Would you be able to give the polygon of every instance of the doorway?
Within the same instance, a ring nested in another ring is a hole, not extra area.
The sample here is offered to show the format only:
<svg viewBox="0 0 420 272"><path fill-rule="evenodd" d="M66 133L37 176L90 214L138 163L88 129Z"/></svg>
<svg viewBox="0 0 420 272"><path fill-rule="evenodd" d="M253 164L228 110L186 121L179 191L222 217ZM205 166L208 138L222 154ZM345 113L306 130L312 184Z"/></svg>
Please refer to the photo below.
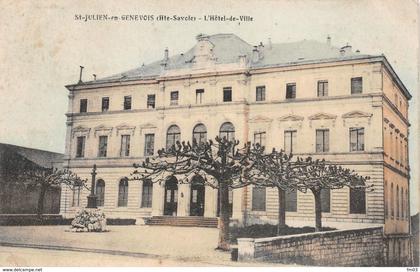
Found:
<svg viewBox="0 0 420 272"><path fill-rule="evenodd" d="M177 215L177 211L178 193L178 182L176 178L177 177L171 176L165 183L165 190L164 211L164 215L175 216Z"/></svg>
<svg viewBox="0 0 420 272"><path fill-rule="evenodd" d="M201 176L197 175L193 177L191 185L191 189L190 208L190 215L193 216L204 216L205 191L205 187L203 178Z"/></svg>

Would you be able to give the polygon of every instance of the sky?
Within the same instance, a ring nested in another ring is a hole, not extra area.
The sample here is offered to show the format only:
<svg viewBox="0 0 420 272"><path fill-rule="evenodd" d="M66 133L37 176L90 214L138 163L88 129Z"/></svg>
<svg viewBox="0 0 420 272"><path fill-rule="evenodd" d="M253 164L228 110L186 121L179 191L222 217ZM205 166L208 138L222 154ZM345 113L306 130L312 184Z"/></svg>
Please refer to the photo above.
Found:
<svg viewBox="0 0 420 272"><path fill-rule="evenodd" d="M90 80L93 74L97 74L98 78L125 71L163 58L163 50L168 46L170 54L185 52L195 44L196 34L234 33L251 44L266 43L269 37L275 43L297 41L305 39L323 41L330 35L334 46L343 46L348 43L363 53L372 54L384 54L413 96L410 105L410 154L412 195L411 212L418 211L419 177L418 133L419 129L418 93L419 85L419 14L417 0L355 0L349 1L337 0L249 1L229 0L195 1L189 0L135 1L42 1L0 0L0 98L0 142L59 152L64 152L65 128L68 94L65 85L77 82L79 75L79 65L85 66L83 79ZM235 16L246 15L254 17L252 22L222 22L194 21L181 22L143 21L85 21L75 20L75 15L104 14L120 16L129 15L166 15L192 16L217 15Z"/></svg>

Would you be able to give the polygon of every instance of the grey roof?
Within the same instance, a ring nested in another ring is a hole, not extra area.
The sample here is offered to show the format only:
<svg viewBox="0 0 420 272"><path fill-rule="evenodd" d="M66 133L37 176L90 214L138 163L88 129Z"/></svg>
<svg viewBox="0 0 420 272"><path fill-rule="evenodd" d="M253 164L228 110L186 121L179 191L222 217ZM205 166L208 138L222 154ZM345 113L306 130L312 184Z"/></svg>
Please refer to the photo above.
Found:
<svg viewBox="0 0 420 272"><path fill-rule="evenodd" d="M335 47L330 45L326 42L321 42L310 40L306 40L295 42L274 44L267 44L258 48L264 56L256 61L251 61L254 47L237 36L233 34L217 34L208 36L208 40L214 45L213 51L215 59L215 64L238 63L241 55L246 55L248 60L248 68L257 68L273 66L282 66L294 64L318 61L355 59L368 57L371 55L362 55L358 52L348 51L344 54L340 53L341 48ZM94 81L84 82L84 84L118 81L149 79L157 77L161 74L161 65L163 59L146 65ZM178 69L185 69L192 68L195 50L198 44L196 45L183 54L179 54L169 57L165 70L168 71Z"/></svg>
<svg viewBox="0 0 420 272"><path fill-rule="evenodd" d="M7 161L9 157L14 156L18 156L25 160L27 160L40 166L49 168L53 166L58 167L63 161L64 155L60 153L53 152L36 149L13 145L0 143L0 165Z"/></svg>

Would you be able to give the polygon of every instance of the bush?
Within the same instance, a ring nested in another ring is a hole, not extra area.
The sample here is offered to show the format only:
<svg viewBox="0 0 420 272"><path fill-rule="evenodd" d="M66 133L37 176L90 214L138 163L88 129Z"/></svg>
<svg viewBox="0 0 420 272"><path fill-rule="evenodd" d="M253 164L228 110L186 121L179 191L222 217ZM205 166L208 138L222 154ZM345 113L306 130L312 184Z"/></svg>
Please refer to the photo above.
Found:
<svg viewBox="0 0 420 272"><path fill-rule="evenodd" d="M94 232L101 232L106 231L106 221L105 214L101 210L97 209L83 209L78 211L75 217L71 223L71 231L79 232L83 231Z"/></svg>
<svg viewBox="0 0 420 272"><path fill-rule="evenodd" d="M237 238L260 238L280 236L298 234L315 232L315 228L306 226L304 227L292 227L286 226L281 228L279 236L277 233L277 225L265 224L258 224L242 227L235 227L231 228L230 240L232 244L237 244ZM321 230L325 231L334 230L336 229L326 227Z"/></svg>

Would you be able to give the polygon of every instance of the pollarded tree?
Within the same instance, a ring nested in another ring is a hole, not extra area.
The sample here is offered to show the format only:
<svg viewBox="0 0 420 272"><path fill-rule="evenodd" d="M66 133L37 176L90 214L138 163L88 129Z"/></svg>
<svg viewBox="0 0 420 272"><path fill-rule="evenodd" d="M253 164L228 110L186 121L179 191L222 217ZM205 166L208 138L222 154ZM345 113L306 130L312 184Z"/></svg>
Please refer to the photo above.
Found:
<svg viewBox="0 0 420 272"><path fill-rule="evenodd" d="M162 149L158 151L158 156L151 159L147 159L141 164L134 164L135 170L131 175L133 179L140 180L151 180L154 182L165 180L169 175L183 176L180 182L189 183L194 175L199 175L203 177L205 184L219 190L219 198L220 208L218 249L225 250L229 250L229 223L230 219L229 202L229 188L233 189L243 187L249 184L248 174L253 165L249 157L250 145L245 145L244 149L238 149L239 141L231 141L224 138L216 137L214 142L211 140L197 144L195 139L192 144L183 142L178 142L168 150Z"/></svg>
<svg viewBox="0 0 420 272"><path fill-rule="evenodd" d="M305 158L307 159L299 158L294 163L292 178L290 184L300 191L306 193L309 189L314 196L315 202L315 224L316 231L320 231L322 228L321 190L326 189L339 189L346 187L357 190L365 190L369 188L372 190L372 185L367 185L366 182L371 177L364 177L359 175L353 170L348 169L324 160L314 160L310 157Z"/></svg>
<svg viewBox="0 0 420 272"><path fill-rule="evenodd" d="M46 192L51 188L62 185L66 185L71 187L76 186L86 186L86 180L81 178L74 173L67 169L48 168L39 166L35 164L31 164L23 168L19 174L19 180L25 183L29 187L40 187L40 193L38 199L37 210L37 214L40 218L42 216L44 209L44 200Z"/></svg>
<svg viewBox="0 0 420 272"><path fill-rule="evenodd" d="M294 166L291 161L292 157L292 154L287 154L282 150L278 151L274 148L271 153L265 154L263 149L265 148L256 143L250 151L250 157L254 164L251 174L248 175L252 183L257 186L268 187L273 187L277 188L278 194L278 227L277 231L279 235L282 228L286 225L285 220L286 220L285 209L286 203L285 199L286 191L297 190L297 184L292 176L296 173L293 169Z"/></svg>

